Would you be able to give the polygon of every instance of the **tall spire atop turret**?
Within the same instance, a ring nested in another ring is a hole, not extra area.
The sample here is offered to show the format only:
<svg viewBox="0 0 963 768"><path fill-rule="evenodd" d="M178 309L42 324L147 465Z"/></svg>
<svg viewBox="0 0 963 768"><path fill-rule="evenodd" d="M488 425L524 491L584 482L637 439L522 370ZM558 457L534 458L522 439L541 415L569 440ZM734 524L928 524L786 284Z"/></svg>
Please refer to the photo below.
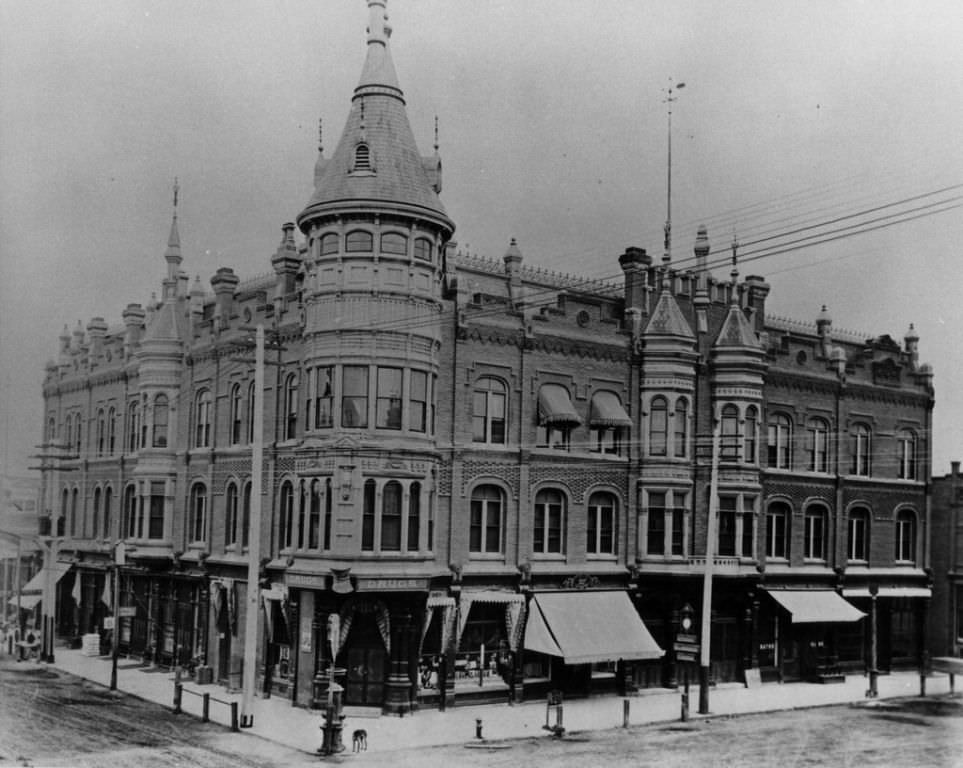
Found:
<svg viewBox="0 0 963 768"><path fill-rule="evenodd" d="M177 210L179 191L178 180L175 176L173 187L173 211L171 227L166 251L164 255L167 263L167 275L164 283L163 298L166 299L175 295L179 270L182 259L179 235L177 225Z"/></svg>
<svg viewBox="0 0 963 768"><path fill-rule="evenodd" d="M403 100L403 94L399 85L390 53L388 42L392 29L387 25L386 0L367 0L369 9L369 17L367 41L368 47L366 59L359 84L355 92L356 97L366 92L391 95Z"/></svg>

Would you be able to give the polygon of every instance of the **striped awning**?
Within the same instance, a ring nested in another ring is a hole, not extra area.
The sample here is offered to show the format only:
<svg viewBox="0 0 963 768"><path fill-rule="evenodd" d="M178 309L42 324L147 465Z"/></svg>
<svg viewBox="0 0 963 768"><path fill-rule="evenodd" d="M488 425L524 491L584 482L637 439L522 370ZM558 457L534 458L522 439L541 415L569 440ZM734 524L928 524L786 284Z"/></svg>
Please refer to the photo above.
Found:
<svg viewBox="0 0 963 768"><path fill-rule="evenodd" d="M601 391L593 394L590 410L590 425L596 427L632 427L632 422L615 393L607 391Z"/></svg>
<svg viewBox="0 0 963 768"><path fill-rule="evenodd" d="M560 385L554 384L545 384L540 387L538 397L539 423L543 425L576 425L582 423L571 401L568 391Z"/></svg>

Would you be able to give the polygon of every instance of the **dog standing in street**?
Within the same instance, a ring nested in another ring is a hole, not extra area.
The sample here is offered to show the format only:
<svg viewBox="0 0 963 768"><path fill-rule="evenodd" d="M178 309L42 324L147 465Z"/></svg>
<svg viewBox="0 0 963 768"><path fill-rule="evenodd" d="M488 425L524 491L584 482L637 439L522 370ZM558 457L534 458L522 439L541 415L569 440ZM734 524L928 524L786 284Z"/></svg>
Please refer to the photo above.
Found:
<svg viewBox="0 0 963 768"><path fill-rule="evenodd" d="M367 733L365 729L357 729L353 731L353 751L358 752L367 749Z"/></svg>

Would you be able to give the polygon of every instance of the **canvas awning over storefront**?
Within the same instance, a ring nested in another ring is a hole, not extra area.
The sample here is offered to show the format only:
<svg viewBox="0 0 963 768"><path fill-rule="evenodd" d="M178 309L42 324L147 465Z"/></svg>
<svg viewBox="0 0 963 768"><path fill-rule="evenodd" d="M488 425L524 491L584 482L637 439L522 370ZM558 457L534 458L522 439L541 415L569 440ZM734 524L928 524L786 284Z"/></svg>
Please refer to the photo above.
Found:
<svg viewBox="0 0 963 768"><path fill-rule="evenodd" d="M21 589L21 593L42 593L46 585L48 571L52 573L54 585L70 570L72 563L56 561L45 566L28 581Z"/></svg>
<svg viewBox="0 0 963 768"><path fill-rule="evenodd" d="M790 613L793 624L810 623L845 623L857 621L866 615L835 592L830 590L768 590L768 594L779 604Z"/></svg>
<svg viewBox="0 0 963 768"><path fill-rule="evenodd" d="M877 597L886 598L932 598L932 589L925 587L879 587L877 593ZM843 596L849 598L871 598L871 593L869 587L843 588Z"/></svg>
<svg viewBox="0 0 963 768"><path fill-rule="evenodd" d="M19 606L21 610L32 610L42 599L42 595L38 594L21 594L19 600ZM17 597L13 597L8 600L8 604L13 607L17 607L18 603Z"/></svg>
<svg viewBox="0 0 963 768"><path fill-rule="evenodd" d="M567 592L538 594L531 600L524 641L525 649L563 658L565 664L582 664L606 661L652 659L660 658L665 654L650 635L625 591L604 591L600 592Z"/></svg>

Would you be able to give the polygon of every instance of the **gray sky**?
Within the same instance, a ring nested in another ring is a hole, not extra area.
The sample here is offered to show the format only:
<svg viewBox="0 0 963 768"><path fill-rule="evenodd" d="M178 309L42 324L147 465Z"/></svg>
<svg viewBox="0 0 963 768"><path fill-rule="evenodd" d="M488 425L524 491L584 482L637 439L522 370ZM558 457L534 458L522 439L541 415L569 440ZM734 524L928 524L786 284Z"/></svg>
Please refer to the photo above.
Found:
<svg viewBox="0 0 963 768"><path fill-rule="evenodd" d="M516 236L527 263L594 278L618 275L617 255L635 244L659 258L666 207L666 114L662 91L672 79L686 82L673 113L673 215L675 260L690 256L697 224L706 222L713 247L725 248L735 232L743 242L963 183L963 15L956 0L697 1L529 0L389 0L393 55L421 152L431 153L434 115L439 115L445 203L462 249L497 259ZM283 221L293 220L310 197L320 116L329 156L340 134L364 58L367 11L363 0L100 0L91 3L0 0L0 382L2 393L3 464L15 471L25 468L42 431L40 384L45 360L56 357L60 330L99 315L116 325L127 302L147 302L163 278L173 176L180 178L179 227L187 272L207 282L219 266L231 266L243 278L268 272ZM769 312L811 322L826 303L837 327L901 339L912 321L920 335L921 359L936 369L934 471L942 475L963 452L963 354L960 350L963 208L862 235L745 264L740 271L765 276L772 285ZM913 205L961 195L960 188Z"/></svg>

